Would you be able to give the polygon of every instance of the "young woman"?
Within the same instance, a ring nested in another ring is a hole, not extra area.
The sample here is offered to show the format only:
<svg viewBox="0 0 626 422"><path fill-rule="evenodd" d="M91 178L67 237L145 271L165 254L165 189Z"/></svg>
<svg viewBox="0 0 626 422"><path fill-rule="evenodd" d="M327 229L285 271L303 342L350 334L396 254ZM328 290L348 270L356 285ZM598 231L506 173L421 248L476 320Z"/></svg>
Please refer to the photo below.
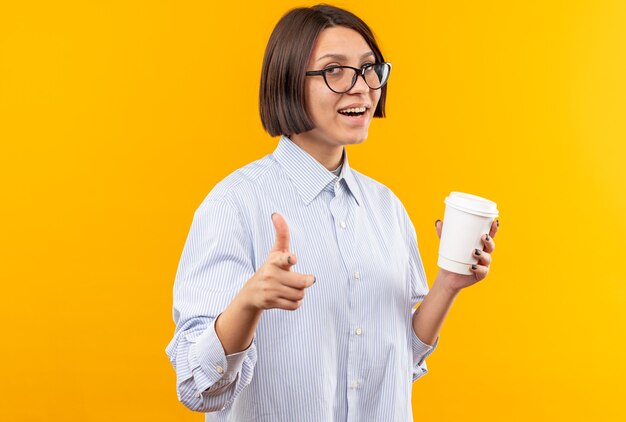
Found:
<svg viewBox="0 0 626 422"><path fill-rule="evenodd" d="M236 171L214 187L195 214L176 277L174 292L174 319L178 327L166 351L176 371L178 398L192 410L207 412L206 421L412 421L411 383L427 372L425 358L434 350L443 321L460 290L487 277L497 224L483 237L484 249L474 251L480 265L473 266L471 275L460 275L440 270L429 292L412 222L398 198L385 186L350 168L344 145L364 142L372 118L385 115L386 84L391 70L366 23L348 11L325 5L291 10L277 24L266 49L260 86L260 111L264 128L273 136L282 135L275 152ZM442 225L438 219L436 226L439 235Z"/></svg>

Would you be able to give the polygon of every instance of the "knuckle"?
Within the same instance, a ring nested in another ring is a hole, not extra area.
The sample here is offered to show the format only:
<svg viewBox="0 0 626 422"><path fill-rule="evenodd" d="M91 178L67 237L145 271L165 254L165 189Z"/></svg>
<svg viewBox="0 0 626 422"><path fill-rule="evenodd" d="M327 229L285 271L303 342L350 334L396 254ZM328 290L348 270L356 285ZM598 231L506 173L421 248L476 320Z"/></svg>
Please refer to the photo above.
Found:
<svg viewBox="0 0 626 422"><path fill-rule="evenodd" d="M286 262L287 258L284 253L280 252L273 252L268 260L273 266L279 266L284 262Z"/></svg>
<svg viewBox="0 0 626 422"><path fill-rule="evenodd" d="M284 264L288 262L288 255L284 253L278 253L275 258L274 265L278 267L283 266Z"/></svg>
<svg viewBox="0 0 626 422"><path fill-rule="evenodd" d="M263 280L266 282L263 284L267 284L272 282L275 280L276 276L275 272L270 269L266 269L266 270L263 275Z"/></svg>
<svg viewBox="0 0 626 422"><path fill-rule="evenodd" d="M305 289L307 286L307 279L306 277L302 277L298 282L298 286L296 286L300 289Z"/></svg>
<svg viewBox="0 0 626 422"><path fill-rule="evenodd" d="M293 265L295 261L294 256L288 253L282 253L278 259L276 264L277 266L282 268L286 265Z"/></svg>

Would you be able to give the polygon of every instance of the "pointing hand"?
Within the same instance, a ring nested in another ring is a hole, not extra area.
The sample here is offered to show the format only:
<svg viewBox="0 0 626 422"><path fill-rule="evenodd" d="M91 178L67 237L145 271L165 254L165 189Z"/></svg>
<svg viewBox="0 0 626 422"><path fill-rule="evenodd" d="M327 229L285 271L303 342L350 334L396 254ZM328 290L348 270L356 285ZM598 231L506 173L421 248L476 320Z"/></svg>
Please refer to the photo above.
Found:
<svg viewBox="0 0 626 422"><path fill-rule="evenodd" d="M296 264L297 258L289 249L290 239L288 226L281 214L273 213L271 217L275 229L276 237L275 242L266 261L257 271L244 287L247 291L248 303L255 309L262 310L275 308L289 310L297 310L304 298L305 290L315 282L315 277L291 271L291 267Z"/></svg>

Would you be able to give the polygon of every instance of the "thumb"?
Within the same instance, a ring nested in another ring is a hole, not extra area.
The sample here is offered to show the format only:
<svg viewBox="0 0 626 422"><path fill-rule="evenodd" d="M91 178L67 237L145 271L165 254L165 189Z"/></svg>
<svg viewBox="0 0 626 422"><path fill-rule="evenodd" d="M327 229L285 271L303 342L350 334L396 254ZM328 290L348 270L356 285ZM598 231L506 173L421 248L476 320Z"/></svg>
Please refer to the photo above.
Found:
<svg viewBox="0 0 626 422"><path fill-rule="evenodd" d="M272 251L289 252L289 247L290 239L288 225L280 213L274 212L271 217L275 229L276 235L276 239Z"/></svg>
<svg viewBox="0 0 626 422"><path fill-rule="evenodd" d="M438 238L441 238L441 235L443 223L442 224L441 220L437 219L435 223L436 230L437 232Z"/></svg>

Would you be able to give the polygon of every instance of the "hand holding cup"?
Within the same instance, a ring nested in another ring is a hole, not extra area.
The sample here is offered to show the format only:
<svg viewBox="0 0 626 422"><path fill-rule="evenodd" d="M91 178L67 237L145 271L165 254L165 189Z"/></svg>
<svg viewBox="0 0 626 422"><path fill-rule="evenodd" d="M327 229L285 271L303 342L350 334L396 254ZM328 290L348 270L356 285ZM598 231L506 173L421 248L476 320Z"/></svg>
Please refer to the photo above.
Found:
<svg viewBox="0 0 626 422"><path fill-rule="evenodd" d="M441 272L450 288L456 291L469 286L487 277L492 260L492 253L495 248L495 243L493 239L499 229L499 221L493 219L499 215L495 203L489 200L472 195L453 191L445 201L446 205L444 220L447 224L444 229L444 223L437 219L435 224L440 243L438 264Z"/></svg>

